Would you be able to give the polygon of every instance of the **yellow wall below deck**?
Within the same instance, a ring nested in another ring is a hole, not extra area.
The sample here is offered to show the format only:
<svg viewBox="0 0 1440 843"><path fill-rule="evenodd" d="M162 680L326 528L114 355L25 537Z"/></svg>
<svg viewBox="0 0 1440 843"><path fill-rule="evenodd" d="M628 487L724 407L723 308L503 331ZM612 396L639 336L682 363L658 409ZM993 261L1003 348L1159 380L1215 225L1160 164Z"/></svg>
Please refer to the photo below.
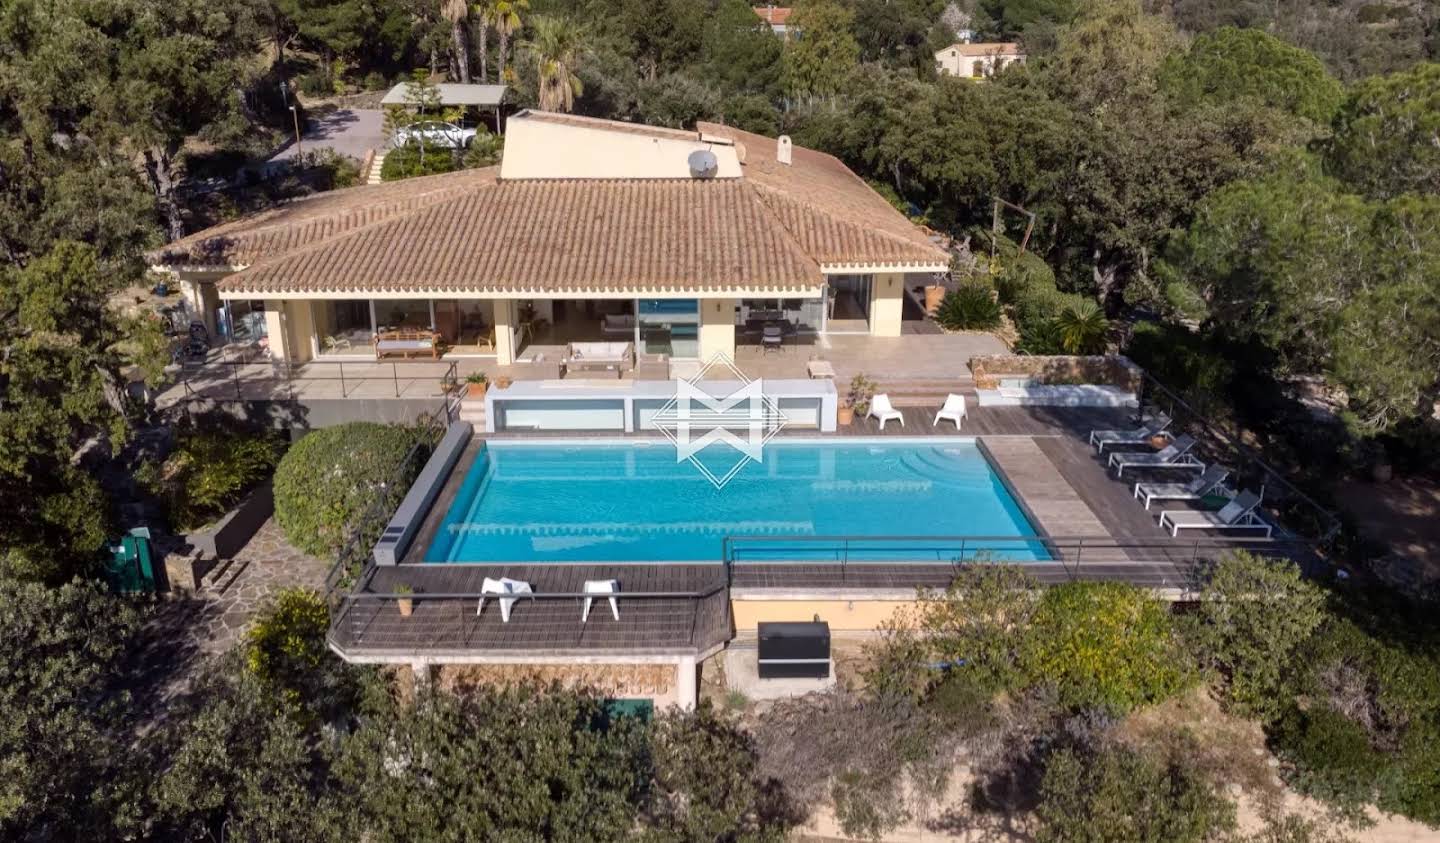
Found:
<svg viewBox="0 0 1440 843"><path fill-rule="evenodd" d="M901 335L903 301L905 277L904 273L883 273L874 275L871 301L870 324L870 335L884 337L897 337Z"/></svg>
<svg viewBox="0 0 1440 843"><path fill-rule="evenodd" d="M810 621L816 616L828 623L832 631L869 631L877 629L899 609L916 606L915 600L731 600L732 615L736 633L753 633L760 622L786 621Z"/></svg>

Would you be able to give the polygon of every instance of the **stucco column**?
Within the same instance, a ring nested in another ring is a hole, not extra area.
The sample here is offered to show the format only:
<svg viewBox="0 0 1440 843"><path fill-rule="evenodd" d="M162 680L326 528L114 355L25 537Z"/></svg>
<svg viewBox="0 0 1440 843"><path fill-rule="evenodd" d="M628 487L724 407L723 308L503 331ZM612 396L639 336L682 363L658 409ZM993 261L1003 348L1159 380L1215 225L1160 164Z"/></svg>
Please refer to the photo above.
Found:
<svg viewBox="0 0 1440 843"><path fill-rule="evenodd" d="M497 299L494 303L495 345L498 365L513 365L517 351L516 335L517 311L515 301L510 299Z"/></svg>
<svg viewBox="0 0 1440 843"><path fill-rule="evenodd" d="M733 361L735 354L735 324L734 311L736 303L735 299L701 299L700 304L700 322L699 335L700 357L702 362L709 361L718 354L722 354Z"/></svg>
<svg viewBox="0 0 1440 843"><path fill-rule="evenodd" d="M691 711L695 709L698 701L698 678L697 663L694 656L683 656L676 665L676 703L682 710Z"/></svg>
<svg viewBox="0 0 1440 843"><path fill-rule="evenodd" d="M278 361L289 361L291 352L290 342L287 334L288 318L286 314L286 304L283 300L267 299L264 303L267 340L272 359Z"/></svg>
<svg viewBox="0 0 1440 843"><path fill-rule="evenodd" d="M874 274L873 279L869 324L871 336L896 337L901 336L901 316L905 277L903 273Z"/></svg>
<svg viewBox="0 0 1440 843"><path fill-rule="evenodd" d="M315 324L313 313L313 302L306 300L285 301L289 333L287 338L290 354L290 361L298 363L313 359L317 344Z"/></svg>

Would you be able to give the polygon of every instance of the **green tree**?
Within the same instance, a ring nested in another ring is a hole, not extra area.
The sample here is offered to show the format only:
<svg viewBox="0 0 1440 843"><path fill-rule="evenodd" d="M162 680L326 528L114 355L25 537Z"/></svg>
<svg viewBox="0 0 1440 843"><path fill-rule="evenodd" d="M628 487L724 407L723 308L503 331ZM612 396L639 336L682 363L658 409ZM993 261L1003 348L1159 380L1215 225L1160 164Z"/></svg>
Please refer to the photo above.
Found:
<svg viewBox="0 0 1440 843"><path fill-rule="evenodd" d="M712 15L705 21L700 48L700 60L704 78L715 81L727 91L739 91L771 97L778 92L781 63L782 43L745 0L721 0Z"/></svg>
<svg viewBox="0 0 1440 843"><path fill-rule="evenodd" d="M1100 707L1120 712L1162 700L1182 689L1190 677L1166 606L1140 589L1120 583L1078 582L1060 585L1045 591L1036 608L1026 637L1022 662L1031 682L1055 685L1063 702L1076 709Z"/></svg>
<svg viewBox="0 0 1440 843"><path fill-rule="evenodd" d="M114 723L125 711L126 699L118 687L118 664L131 646L140 616L128 602L108 595L92 584L71 583L52 588L0 578L0 673L0 698L8 715L0 725L0 836L19 840L45 829L66 830L71 839L107 839L108 814L115 808L116 782L126 770L126 747L113 730Z"/></svg>
<svg viewBox="0 0 1440 843"><path fill-rule="evenodd" d="M452 47L459 76L459 80L463 85L471 82L468 42L468 28L467 24L470 8L465 0L441 0L441 14L451 26Z"/></svg>
<svg viewBox="0 0 1440 843"><path fill-rule="evenodd" d="M585 90L577 71L589 50L586 31L582 26L566 17L537 16L532 22L532 36L521 44L535 62L539 85L539 107L545 110L567 112L573 110L575 101Z"/></svg>
<svg viewBox="0 0 1440 843"><path fill-rule="evenodd" d="M1346 183L1372 198L1389 199L1407 192L1440 194L1440 147L1434 140L1440 133L1440 64L1426 63L1405 72L1363 80L1354 86L1336 118L1334 136L1326 151L1327 168Z"/></svg>
<svg viewBox="0 0 1440 843"><path fill-rule="evenodd" d="M511 40L520 29L523 23L522 13L529 13L529 0L494 0L492 21L497 35L497 79L503 84L513 81L514 73L509 64Z"/></svg>
<svg viewBox="0 0 1440 843"><path fill-rule="evenodd" d="M1339 81L1330 75L1315 55L1260 30L1225 27L1215 32L1198 36L1185 51L1170 54L1160 69L1160 84L1167 96L1181 108L1191 108L1198 104L1227 105L1248 100L1327 126L1340 107L1345 92Z"/></svg>
<svg viewBox="0 0 1440 843"><path fill-rule="evenodd" d="M1313 583L1302 578L1298 565L1290 561L1263 558L1242 550L1224 554L1205 585L1196 621L1189 634L1197 660L1224 673L1229 698L1244 710L1271 719L1285 704L1288 677L1295 669L1294 657L1326 618L1323 592Z"/></svg>
<svg viewBox="0 0 1440 843"><path fill-rule="evenodd" d="M788 25L804 32L803 37L791 40L785 47L783 55L783 75L787 92L798 100L831 98L841 92L843 83L859 62L859 47L853 33L854 15L848 8L832 0L803 0L795 6Z"/></svg>
<svg viewBox="0 0 1440 843"><path fill-rule="evenodd" d="M1048 758L1041 786L1041 800L1036 812L1041 823L1036 839L1042 843L1197 843L1217 839L1235 826L1235 809L1202 775L1178 758L1166 760L1116 744L1091 750L1064 748Z"/></svg>

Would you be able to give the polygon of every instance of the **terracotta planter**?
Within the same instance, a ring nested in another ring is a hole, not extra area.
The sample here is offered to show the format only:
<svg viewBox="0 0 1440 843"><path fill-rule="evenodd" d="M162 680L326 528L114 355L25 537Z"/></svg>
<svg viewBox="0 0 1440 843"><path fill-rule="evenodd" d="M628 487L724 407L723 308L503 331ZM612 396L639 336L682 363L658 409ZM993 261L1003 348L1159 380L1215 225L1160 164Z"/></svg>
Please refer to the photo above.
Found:
<svg viewBox="0 0 1440 843"><path fill-rule="evenodd" d="M495 380L496 387L502 389L508 388L513 382L512 378L508 376L498 376Z"/></svg>
<svg viewBox="0 0 1440 843"><path fill-rule="evenodd" d="M399 613L402 617L410 617L413 611L413 598L400 598L396 600Z"/></svg>
<svg viewBox="0 0 1440 843"><path fill-rule="evenodd" d="M847 406L839 406L837 409L837 420L838 424L847 426L852 424L854 419L854 411L853 407Z"/></svg>
<svg viewBox="0 0 1440 843"><path fill-rule="evenodd" d="M467 383L467 398L473 400L478 400L483 399L487 391L488 383Z"/></svg>
<svg viewBox="0 0 1440 843"><path fill-rule="evenodd" d="M1157 450L1161 450L1168 446L1170 441L1168 437L1161 435L1151 436L1149 443L1151 447Z"/></svg>
<svg viewBox="0 0 1440 843"><path fill-rule="evenodd" d="M934 285L924 287L924 295L925 309L927 314L934 315L938 307L943 300L946 294L944 286Z"/></svg>

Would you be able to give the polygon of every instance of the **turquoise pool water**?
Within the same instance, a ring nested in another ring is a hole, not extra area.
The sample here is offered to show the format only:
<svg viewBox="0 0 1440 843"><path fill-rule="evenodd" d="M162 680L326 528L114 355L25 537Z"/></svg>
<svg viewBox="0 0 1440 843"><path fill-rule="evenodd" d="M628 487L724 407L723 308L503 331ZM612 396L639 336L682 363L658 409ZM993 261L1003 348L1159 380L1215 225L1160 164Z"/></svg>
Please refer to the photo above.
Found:
<svg viewBox="0 0 1440 843"><path fill-rule="evenodd" d="M568 444L492 440L476 458L424 557L429 562L721 561L726 536L755 537L735 543L735 558L787 560L917 560L943 562L980 556L1026 561L1046 557L1033 527L973 441L956 439L904 444L850 440L842 443L769 443L762 462L747 464L723 489L716 489L690 462L679 462L670 443ZM700 455L720 475L735 452L715 445ZM842 544L810 537L841 535L867 537L906 536L904 541L857 538ZM961 544L940 537L985 536L991 540Z"/></svg>

